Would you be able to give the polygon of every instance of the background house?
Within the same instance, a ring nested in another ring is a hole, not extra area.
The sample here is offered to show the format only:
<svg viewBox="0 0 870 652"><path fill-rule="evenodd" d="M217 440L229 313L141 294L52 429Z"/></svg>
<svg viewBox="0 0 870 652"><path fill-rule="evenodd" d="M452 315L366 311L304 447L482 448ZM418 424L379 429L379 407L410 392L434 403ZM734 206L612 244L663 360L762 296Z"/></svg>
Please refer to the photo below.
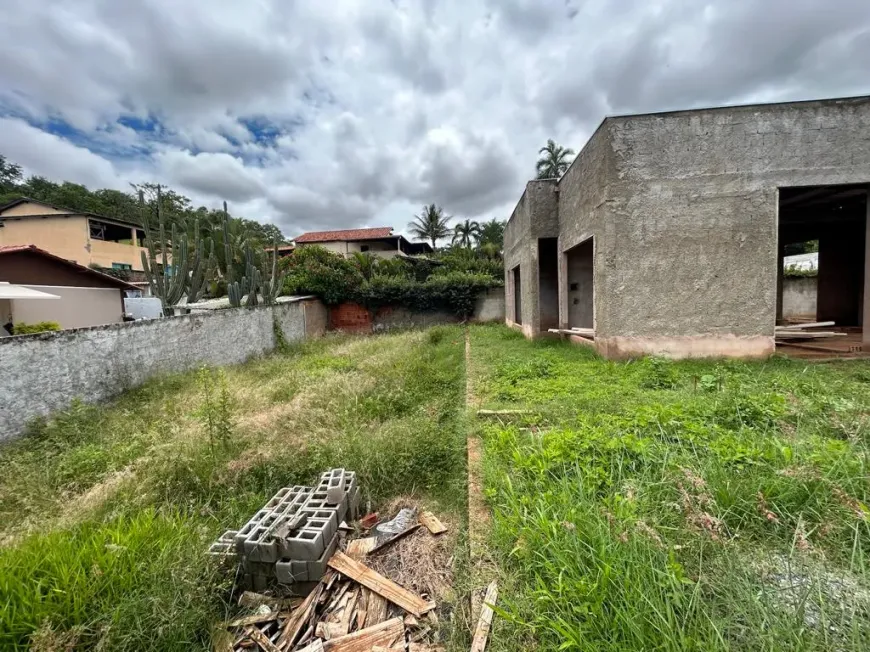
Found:
<svg viewBox="0 0 870 652"><path fill-rule="evenodd" d="M59 300L43 301L0 299L0 323L13 322L31 324L44 321L58 322L64 329L123 322L125 292L138 293L138 289L133 285L50 253L32 245L18 246L0 246L0 281L24 286L58 296Z"/></svg>
<svg viewBox="0 0 870 652"><path fill-rule="evenodd" d="M432 253L432 247L427 243L410 242L402 235L393 233L393 227L370 228L314 232L309 232L299 236L295 240L295 246L300 247L314 245L319 245L329 250L346 256L356 252L367 252L379 257L388 258L399 256L410 256L428 253Z"/></svg>
<svg viewBox="0 0 870 652"><path fill-rule="evenodd" d="M133 272L131 280L142 281L143 270L141 256L144 231L139 224L121 219L74 211L27 198L21 198L0 206L0 246L34 245L42 250L84 266L96 265L100 267Z"/></svg>

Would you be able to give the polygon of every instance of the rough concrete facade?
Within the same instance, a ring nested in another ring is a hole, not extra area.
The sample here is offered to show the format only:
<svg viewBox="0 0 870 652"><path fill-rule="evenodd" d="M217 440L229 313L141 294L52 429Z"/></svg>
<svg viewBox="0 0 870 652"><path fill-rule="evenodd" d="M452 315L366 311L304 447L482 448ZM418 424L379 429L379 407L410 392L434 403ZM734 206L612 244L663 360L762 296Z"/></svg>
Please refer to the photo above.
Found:
<svg viewBox="0 0 870 652"><path fill-rule="evenodd" d="M786 277L783 286L783 300L782 317L787 320L803 320L816 321L817 307L817 277Z"/></svg>
<svg viewBox="0 0 870 652"><path fill-rule="evenodd" d="M89 402L101 401L140 384L157 374L181 372L203 365L226 365L238 363L273 350L276 345L275 328L279 327L287 341L297 341L322 334L325 321L325 308L318 300L308 300L252 309L231 309L164 319L132 322L34 335L0 338L0 375L4 380L0 385L0 441L19 435L31 419L65 408L76 398Z"/></svg>
<svg viewBox="0 0 870 652"><path fill-rule="evenodd" d="M594 321L596 348L609 358L651 353L682 357L717 355L762 356L772 353L777 299L779 190L784 187L870 183L870 97L725 108L606 118L560 181L552 186L558 197L560 327L570 325L568 251L591 239L593 249ZM540 221L527 197L541 182L530 182L505 231L506 268L523 261L523 312L530 316L523 330L530 336L539 335L534 310L540 291L535 278L526 279L526 266L534 274L534 264L526 259L536 240L524 225ZM508 324L513 308L508 291ZM545 209L540 220L551 220Z"/></svg>

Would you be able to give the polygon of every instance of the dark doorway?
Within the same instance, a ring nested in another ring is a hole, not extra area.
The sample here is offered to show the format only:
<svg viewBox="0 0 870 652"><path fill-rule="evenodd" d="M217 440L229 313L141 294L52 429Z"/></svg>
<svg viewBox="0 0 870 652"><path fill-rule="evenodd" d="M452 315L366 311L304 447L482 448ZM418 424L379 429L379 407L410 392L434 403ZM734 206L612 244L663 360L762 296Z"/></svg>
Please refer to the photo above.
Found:
<svg viewBox="0 0 870 652"><path fill-rule="evenodd" d="M558 238L540 238L538 242L539 288L539 301L540 329L544 334L550 329L559 328L558 284Z"/></svg>
<svg viewBox="0 0 870 652"><path fill-rule="evenodd" d="M777 321L783 320L784 257L799 248L813 247L809 243L818 242L818 258L816 288L816 306L814 321L835 321L837 327L860 327L863 321L865 252L867 202L867 186L813 186L780 189L779 200L777 299Z"/></svg>
<svg viewBox="0 0 870 652"><path fill-rule="evenodd" d="M520 268L518 264L512 271L512 272L514 307L514 323L522 325L522 290Z"/></svg>
<svg viewBox="0 0 870 652"><path fill-rule="evenodd" d="M593 239L591 238L566 252L567 262L567 288L568 328L594 328L594 307L593 268L594 264L593 255L594 250Z"/></svg>

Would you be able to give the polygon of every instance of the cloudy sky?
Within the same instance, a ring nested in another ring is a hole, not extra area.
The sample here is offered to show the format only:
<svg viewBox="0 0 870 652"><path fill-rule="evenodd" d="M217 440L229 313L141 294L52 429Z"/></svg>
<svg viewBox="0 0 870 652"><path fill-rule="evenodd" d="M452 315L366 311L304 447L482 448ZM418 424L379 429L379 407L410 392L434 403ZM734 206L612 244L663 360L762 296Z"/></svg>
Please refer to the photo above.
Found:
<svg viewBox="0 0 870 652"><path fill-rule="evenodd" d="M234 213L278 225L290 238L306 230L381 225L403 229L423 203L436 202L457 218L506 218L533 172L537 149L550 137L578 151L605 115L723 104L870 94L870 2L862 0L269 0L0 0L0 152L30 173L97 187L128 188L128 182L160 181L211 207L226 199Z"/></svg>

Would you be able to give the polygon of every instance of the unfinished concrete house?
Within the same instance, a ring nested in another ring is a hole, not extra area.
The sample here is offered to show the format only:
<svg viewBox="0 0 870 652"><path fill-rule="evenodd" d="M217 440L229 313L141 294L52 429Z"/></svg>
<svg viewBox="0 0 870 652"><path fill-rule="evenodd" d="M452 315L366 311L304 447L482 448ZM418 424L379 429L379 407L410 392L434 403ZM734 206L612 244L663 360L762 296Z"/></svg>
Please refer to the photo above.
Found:
<svg viewBox="0 0 870 652"><path fill-rule="evenodd" d="M870 184L870 97L693 110L606 118L560 180L530 180L505 230L506 320L532 338L554 329L583 328L601 355L616 358L653 353L677 358L714 356L763 357L775 352L774 329L781 311L783 255L786 244L819 240L817 320L835 320L837 327L861 328L870 310L864 295L867 287L868 191ZM854 331L858 342L870 350L870 331Z"/></svg>

